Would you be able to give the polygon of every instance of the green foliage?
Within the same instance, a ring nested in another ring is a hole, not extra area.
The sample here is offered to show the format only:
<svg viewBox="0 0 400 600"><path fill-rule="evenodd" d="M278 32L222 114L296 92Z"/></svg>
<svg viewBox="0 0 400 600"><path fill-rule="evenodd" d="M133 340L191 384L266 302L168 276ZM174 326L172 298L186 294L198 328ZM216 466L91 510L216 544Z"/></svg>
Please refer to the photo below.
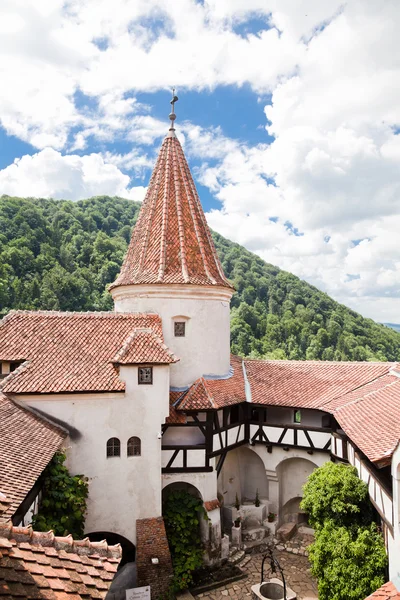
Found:
<svg viewBox="0 0 400 600"><path fill-rule="evenodd" d="M256 491L255 502L255 506L258 507L260 506L260 501L258 488Z"/></svg>
<svg viewBox="0 0 400 600"><path fill-rule="evenodd" d="M238 511L240 508L240 503L237 492L236 494L235 499L235 507Z"/></svg>
<svg viewBox="0 0 400 600"><path fill-rule="evenodd" d="M359 479L356 468L347 464L327 462L312 472L303 488L303 497L300 508L308 514L310 524L317 529L322 528L327 521L339 526L349 526L355 524L370 524L372 517L371 506L369 500L368 488L365 482Z"/></svg>
<svg viewBox="0 0 400 600"><path fill-rule="evenodd" d="M384 583L387 560L383 538L372 519L372 514L367 485L358 478L356 469L350 465L327 463L312 472L303 488L303 498L300 507L308 513L310 522L316 529L315 542L309 546L309 557L312 567L312 573L318 580L318 596L320 600L363 600Z"/></svg>
<svg viewBox="0 0 400 600"><path fill-rule="evenodd" d="M338 527L329 520L317 533L315 543L309 547L309 556L312 566L312 573L318 580L318 600L363 600L382 585L385 581L385 570L387 566L387 559L383 539L374 523L366 526L346 528L342 526Z"/></svg>
<svg viewBox="0 0 400 600"><path fill-rule="evenodd" d="M203 553L200 536L200 518L208 518L201 499L195 497L184 490L175 490L168 493L163 503L163 514L174 570L174 591L183 590L193 583L192 573L202 565Z"/></svg>
<svg viewBox="0 0 400 600"><path fill-rule="evenodd" d="M102 196L76 202L2 196L0 202L0 317L12 309L92 310L111 310L113 301L105 289L118 274L130 237L131 226L135 223L140 205L132 201ZM336 360L400 361L400 333L362 317L295 276L269 264L237 244L213 232L213 237L225 272L235 285L237 291L232 300L231 341L232 351L237 354L256 358Z"/></svg>
<svg viewBox="0 0 400 600"><path fill-rule="evenodd" d="M67 455L58 451L43 472L43 493L39 513L33 517L32 524L34 529L41 531L53 530L55 534L61 536L70 534L76 539L83 538L86 509L86 500L88 496L88 486L87 479L81 475L71 476L64 463Z"/></svg>

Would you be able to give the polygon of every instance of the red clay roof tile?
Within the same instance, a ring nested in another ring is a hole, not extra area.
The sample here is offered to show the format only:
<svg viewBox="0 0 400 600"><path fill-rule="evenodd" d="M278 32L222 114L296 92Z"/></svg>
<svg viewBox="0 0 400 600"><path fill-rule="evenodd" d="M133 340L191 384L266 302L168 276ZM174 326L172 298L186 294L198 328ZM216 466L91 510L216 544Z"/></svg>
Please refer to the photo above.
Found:
<svg viewBox="0 0 400 600"><path fill-rule="evenodd" d="M392 582L387 582L381 587L364 600L400 600L400 593Z"/></svg>
<svg viewBox="0 0 400 600"><path fill-rule="evenodd" d="M160 337L156 335L152 329L136 329L128 336L119 350L113 358L111 362L117 364L141 364L145 363L164 364L169 364L177 362L179 360L168 348Z"/></svg>
<svg viewBox="0 0 400 600"><path fill-rule="evenodd" d="M251 389L252 402L261 404L301 408L311 408L318 409L328 402L383 375L387 374L394 365L393 363L379 363L308 361L245 360L245 366Z"/></svg>
<svg viewBox="0 0 400 600"><path fill-rule="evenodd" d="M186 159L178 139L174 136L164 139L132 237L120 274L109 289L124 285L141 284L187 284L232 287L224 275Z"/></svg>
<svg viewBox="0 0 400 600"><path fill-rule="evenodd" d="M27 361L2 381L2 391L10 393L46 393L124 391L125 385L119 378L118 373L112 362L126 339L138 328L151 329L162 344L162 329L160 316L153 314L116 313L68 313L45 311L12 311L0 323L0 360L9 361ZM153 342L147 354L142 340L140 336L130 341L129 355L134 357L137 340L139 347L140 360L151 363L154 359L157 363L161 354L160 344ZM157 345L157 349L155 357L153 351Z"/></svg>
<svg viewBox="0 0 400 600"><path fill-rule="evenodd" d="M0 524L0 594L2 598L22 598L61 600L81 600L85 598L99 598L104 599L116 572L122 554L120 546L108 546L105 541L98 545L87 540L75 541L69 536L62 538L43 533L43 538L48 545L52 539L52 547L42 546L37 542L41 539L39 532L33 532L31 528L19 528ZM45 565L43 560L45 554L51 556ZM65 547L70 550L57 550L58 547ZM97 552L100 546L102 550L101 555ZM19 538L27 541L17 542Z"/></svg>
<svg viewBox="0 0 400 600"><path fill-rule="evenodd" d="M242 359L235 356L231 356L231 365L232 375L224 379L209 379L202 377L195 381L186 392L180 392L175 399L176 406L175 415L179 415L179 411L203 410L216 409L240 403L246 401L245 383L242 365ZM173 416L170 411L170 422L178 422L172 420Z"/></svg>
<svg viewBox="0 0 400 600"><path fill-rule="evenodd" d="M56 426L49 423L30 411L21 407L11 400L0 393L0 491L7 496L3 516L12 516L26 496L54 454L61 446L68 433Z"/></svg>

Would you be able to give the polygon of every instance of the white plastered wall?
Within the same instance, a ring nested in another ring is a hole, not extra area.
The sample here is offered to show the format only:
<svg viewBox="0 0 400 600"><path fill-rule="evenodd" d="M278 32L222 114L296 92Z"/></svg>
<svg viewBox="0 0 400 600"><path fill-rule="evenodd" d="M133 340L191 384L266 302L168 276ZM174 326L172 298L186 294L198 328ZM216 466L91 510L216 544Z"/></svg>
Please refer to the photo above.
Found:
<svg viewBox="0 0 400 600"><path fill-rule="evenodd" d="M169 485L175 483L186 483L195 487L200 494L204 502L217 499L217 475L215 470L211 472L187 473L176 473L162 474L162 488L164 489ZM215 462L215 458L209 462L212 467Z"/></svg>
<svg viewBox="0 0 400 600"><path fill-rule="evenodd" d="M393 503L394 522L393 533L393 538L389 531L388 538L389 568L389 579L394 582L398 589L400 589L400 446L399 444L393 455L392 462Z"/></svg>
<svg viewBox="0 0 400 600"><path fill-rule="evenodd" d="M308 461L309 471L330 461L330 454L326 452L314 452L311 456L304 450L291 448L287 451L275 446L270 454L264 445L258 444L242 446L259 456L263 463L268 483L268 497L270 510L277 513L282 505L282 495L290 499L290 494L297 495L297 491L300 490L305 473L301 472L296 480L290 481L291 475L287 476L287 470L284 466L287 459L300 458ZM236 460L230 456L231 451L224 462L218 482L218 492L223 495L226 505L233 504L237 492L240 500L240 474ZM251 455L242 453L240 471L245 472L250 467ZM250 465L245 464L247 459Z"/></svg>
<svg viewBox="0 0 400 600"><path fill-rule="evenodd" d="M100 531L118 533L136 544L136 519L161 516L161 440L159 435L169 411L169 366L153 366L153 385L138 385L137 366L123 366L120 371L120 378L126 382L126 392L118 394L84 394L25 396L24 401L31 406L63 422L74 429L67 452L68 466L73 474L81 473L89 478L89 488L88 509L85 527L85 533ZM112 436L121 440L121 457L106 458L106 442ZM127 441L132 435L141 438L141 457L127 457Z"/></svg>
<svg viewBox="0 0 400 600"><path fill-rule="evenodd" d="M162 319L164 340L168 347L176 354L180 361L171 366L171 386L176 387L185 387L203 375L227 375L230 367L230 300L233 292L229 288L186 285L163 285L137 285L117 287L111 291L114 300L116 312L137 312L157 313ZM186 321L185 337L174 337L174 321Z"/></svg>

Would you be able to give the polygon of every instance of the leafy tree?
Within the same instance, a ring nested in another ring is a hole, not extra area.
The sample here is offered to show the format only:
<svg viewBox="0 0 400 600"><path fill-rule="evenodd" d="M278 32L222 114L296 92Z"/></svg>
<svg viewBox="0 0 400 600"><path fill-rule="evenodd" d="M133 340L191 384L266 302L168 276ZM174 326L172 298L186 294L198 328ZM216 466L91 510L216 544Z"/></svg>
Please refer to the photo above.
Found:
<svg viewBox="0 0 400 600"><path fill-rule="evenodd" d="M337 527L332 521L326 521L325 525L317 532L315 541L309 548L309 556L312 566L311 571L318 581L318 600L363 600L382 585L385 581L385 571L387 567L387 559L384 542L382 536L377 529L376 524L372 523L368 526Z"/></svg>
<svg viewBox="0 0 400 600"><path fill-rule="evenodd" d="M1 196L0 204L0 317L12 309L101 310L112 310L112 300L106 289L119 271L139 209L139 203L115 197L101 196L77 202ZM213 232L214 241L226 274L237 290L232 299L231 351L240 355L262 358L275 357L286 359L400 361L400 333L362 317L295 276L265 262L257 256Z"/></svg>
<svg viewBox="0 0 400 600"><path fill-rule="evenodd" d="M57 452L44 471L42 476L43 480L43 493L38 514L33 517L32 522L34 529L41 531L53 530L55 534L61 536L70 534L76 539L83 538L86 509L86 500L88 496L88 486L87 479L81 475L71 476L65 465L66 455L61 452Z"/></svg>
<svg viewBox="0 0 400 600"><path fill-rule="evenodd" d="M193 581L193 572L202 566L203 558L203 550L200 537L200 518L208 518L203 505L202 500L192 495L185 490L173 490L168 493L163 503L163 514L174 570L174 587L176 591L186 589Z"/></svg>
<svg viewBox="0 0 400 600"><path fill-rule="evenodd" d="M359 479L356 468L347 464L327 462L312 472L303 488L303 498L301 502L301 507L308 515L310 524L317 529L323 527L327 521L339 526L344 526L356 524L370 524L372 517L371 506L369 500L368 488L365 482Z"/></svg>

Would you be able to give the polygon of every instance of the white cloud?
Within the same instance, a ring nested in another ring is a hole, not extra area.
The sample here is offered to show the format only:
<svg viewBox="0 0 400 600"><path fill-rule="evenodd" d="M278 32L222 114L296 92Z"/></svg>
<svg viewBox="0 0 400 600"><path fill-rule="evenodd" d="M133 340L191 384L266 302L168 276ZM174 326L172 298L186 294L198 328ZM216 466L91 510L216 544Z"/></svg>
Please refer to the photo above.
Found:
<svg viewBox="0 0 400 600"><path fill-rule="evenodd" d="M0 194L35 197L49 197L57 199L69 199L76 200L97 195L115 195L136 200L143 200L146 189L142 186L130 187L130 178L119 170L115 165L105 161L100 154L92 154L81 157L77 155L64 155L50 148L46 148L34 155L26 155L16 161L11 165L0 171Z"/></svg>
<svg viewBox="0 0 400 600"><path fill-rule="evenodd" d="M398 321L400 257L398 247L400 204L400 135L395 135L400 125L400 68L397 57L400 4L394 0L347 0L206 0L202 3L191 0L113 0L3 0L0 19L10 29L0 38L1 122L6 131L44 150L32 157L25 157L0 172L2 192L76 198L103 192L131 197L143 193L143 187L131 188L128 177L121 170L129 169L140 179L154 159L154 148L144 152L140 146L157 144L166 131L166 124L154 118L134 97L136 92L170 88L172 74L178 89L210 90L224 84L249 85L255 93L272 93L272 104L265 107L267 130L275 139L271 145L252 145L227 138L217 126L206 130L187 122L178 127L187 155L202 162L195 175L221 201L221 210L209 213L210 225L270 261L314 283L338 299L368 315L385 321ZM85 149L92 137L103 142L124 139L134 146L127 154L62 155L50 148L72 152ZM253 17L261 24L255 34L239 34L240 27Z"/></svg>

